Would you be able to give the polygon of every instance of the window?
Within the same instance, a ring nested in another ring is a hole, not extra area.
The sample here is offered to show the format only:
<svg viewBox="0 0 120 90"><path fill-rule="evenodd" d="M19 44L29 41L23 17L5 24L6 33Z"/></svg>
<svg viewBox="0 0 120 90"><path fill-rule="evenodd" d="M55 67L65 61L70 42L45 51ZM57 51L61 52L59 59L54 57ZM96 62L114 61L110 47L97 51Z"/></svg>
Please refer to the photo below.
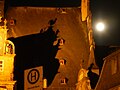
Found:
<svg viewBox="0 0 120 90"><path fill-rule="evenodd" d="M65 65L66 64L66 60L62 59L60 60L59 61L60 65Z"/></svg>
<svg viewBox="0 0 120 90"><path fill-rule="evenodd" d="M66 83L65 79L61 79L61 84L66 84Z"/></svg>
<svg viewBox="0 0 120 90"><path fill-rule="evenodd" d="M13 46L11 44L7 43L6 45L5 52L7 54L13 54Z"/></svg>
<svg viewBox="0 0 120 90"><path fill-rule="evenodd" d="M4 71L3 70L3 64L4 66L3 61L4 60L0 60L0 72Z"/></svg>
<svg viewBox="0 0 120 90"><path fill-rule="evenodd" d="M10 20L10 25L15 25L15 20L13 19Z"/></svg>
<svg viewBox="0 0 120 90"><path fill-rule="evenodd" d="M64 45L65 41L64 39L60 39L58 40L59 46L60 46Z"/></svg>
<svg viewBox="0 0 120 90"><path fill-rule="evenodd" d="M68 79L66 78L61 78L60 83L63 84L67 84Z"/></svg>
<svg viewBox="0 0 120 90"><path fill-rule="evenodd" d="M59 8L58 7L57 12L61 14L66 14L67 12L66 13L67 9L65 8Z"/></svg>
<svg viewBox="0 0 120 90"><path fill-rule="evenodd" d="M116 73L117 71L117 59L116 58L112 60L111 61L111 67L112 75Z"/></svg>

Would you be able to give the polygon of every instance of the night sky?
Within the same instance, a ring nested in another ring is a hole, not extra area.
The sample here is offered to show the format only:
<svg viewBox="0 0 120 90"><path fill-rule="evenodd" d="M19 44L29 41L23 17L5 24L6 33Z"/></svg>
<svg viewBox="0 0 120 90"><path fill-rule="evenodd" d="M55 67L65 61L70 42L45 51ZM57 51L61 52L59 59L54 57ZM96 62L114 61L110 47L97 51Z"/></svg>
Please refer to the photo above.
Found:
<svg viewBox="0 0 120 90"><path fill-rule="evenodd" d="M92 19L93 17L92 21L94 22L92 22L94 34L94 38L97 45L120 45L120 30L119 32L120 28L120 9L119 11L120 5L120 0L91 0L90 5L92 13ZM106 27L104 32L100 32L96 31L95 26L97 22L98 22L101 21L105 23Z"/></svg>
<svg viewBox="0 0 120 90"><path fill-rule="evenodd" d="M46 7L76 7L81 5L80 2L81 4L80 0L7 0L11 2L9 3L13 6L17 6L15 5L20 6L33 6Z"/></svg>

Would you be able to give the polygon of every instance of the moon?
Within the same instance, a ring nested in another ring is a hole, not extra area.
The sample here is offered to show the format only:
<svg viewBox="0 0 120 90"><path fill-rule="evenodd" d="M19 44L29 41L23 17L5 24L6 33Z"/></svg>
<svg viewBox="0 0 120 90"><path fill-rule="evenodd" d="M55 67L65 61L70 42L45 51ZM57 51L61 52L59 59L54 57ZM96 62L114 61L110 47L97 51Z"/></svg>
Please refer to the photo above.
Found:
<svg viewBox="0 0 120 90"><path fill-rule="evenodd" d="M98 24L97 22L96 29L99 31L104 31L105 27L104 23L100 22Z"/></svg>

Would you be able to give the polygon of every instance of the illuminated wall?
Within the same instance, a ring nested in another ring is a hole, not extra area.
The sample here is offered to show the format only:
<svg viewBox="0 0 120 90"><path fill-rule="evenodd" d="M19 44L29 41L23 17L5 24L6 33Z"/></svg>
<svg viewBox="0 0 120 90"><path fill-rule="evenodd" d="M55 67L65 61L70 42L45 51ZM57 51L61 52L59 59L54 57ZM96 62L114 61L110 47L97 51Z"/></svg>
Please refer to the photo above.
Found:
<svg viewBox="0 0 120 90"><path fill-rule="evenodd" d="M120 70L119 72L120 64L120 50L118 50L116 51L104 58L104 62L101 73L99 80L95 89L96 90L119 90L120 80L118 79L120 75Z"/></svg>
<svg viewBox="0 0 120 90"><path fill-rule="evenodd" d="M11 41L7 40L7 30L8 30L6 25L7 23L6 19L4 20L2 21L4 22L0 22L0 23L4 23L4 25L2 26L0 26L0 90L7 89L13 90L14 85L16 81L13 80L13 75L14 77L13 73L14 65L14 60L15 54L14 49L14 45Z"/></svg>
<svg viewBox="0 0 120 90"><path fill-rule="evenodd" d="M8 21L8 27L11 29L8 31L8 35L9 39L13 41L16 47L16 51L17 57L16 55L15 70L15 78L18 82L17 81L18 89L22 90L24 81L23 71L29 68L31 68L37 66L42 66L43 64L43 77L47 78L48 84L48 90L59 89L59 90L68 89L75 89L76 87L78 72L81 69L80 64L82 63L83 68L87 69L89 66L94 60L94 55L93 51L94 47L94 43L90 26L87 26L88 22L89 24L92 23L88 20L82 21L81 10L81 8L77 7L66 7L62 8L52 7L32 7L28 6L22 7L17 6L15 7L9 7L5 15ZM11 20L13 20L12 24L11 25Z"/></svg>

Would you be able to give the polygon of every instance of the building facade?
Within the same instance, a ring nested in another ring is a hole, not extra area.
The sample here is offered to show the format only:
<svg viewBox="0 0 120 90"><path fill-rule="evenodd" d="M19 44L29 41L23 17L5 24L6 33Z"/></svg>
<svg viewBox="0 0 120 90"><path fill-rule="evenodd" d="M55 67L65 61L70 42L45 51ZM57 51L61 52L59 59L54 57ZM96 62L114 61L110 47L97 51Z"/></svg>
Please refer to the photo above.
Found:
<svg viewBox="0 0 120 90"><path fill-rule="evenodd" d="M17 80L17 90L23 90L24 86L24 70L38 66L43 66L43 78L47 78L47 89L50 90L54 90L58 89L61 90L68 89L75 90L77 81L78 73L81 68L80 65L82 64L83 69L87 69L91 63L95 63L94 56L94 41L92 35L91 18L91 14L89 8L89 0L81 1L78 2L82 4L71 5L65 4L69 6L67 6L60 4L60 8L58 3L57 1L58 6L53 6L57 4L46 6L41 6L37 2L37 7L34 3L36 0L31 4L26 1L21 1L21 4L20 2L15 4L15 2L11 0L11 5L5 6L3 6L8 8L5 11L4 17L7 18L9 31L8 32L8 38L15 44L16 50L16 56L14 66L15 66L14 71L14 79ZM80 5L83 7L81 8L80 9Z"/></svg>
<svg viewBox="0 0 120 90"><path fill-rule="evenodd" d="M7 23L6 18L3 22L1 21L0 23L2 23L4 24L0 26L0 90L14 90L15 86L14 86L16 82L16 81L13 80L14 74L13 75L14 65L15 50L14 44L9 40L7 40L7 30L8 30L6 25Z"/></svg>
<svg viewBox="0 0 120 90"><path fill-rule="evenodd" d="M120 58L120 50L118 50L116 51L104 58L104 62L101 73L99 80L95 89L96 90L119 90L120 88L120 80L118 79L120 75L120 69L119 71L120 65L120 60L119 62Z"/></svg>

